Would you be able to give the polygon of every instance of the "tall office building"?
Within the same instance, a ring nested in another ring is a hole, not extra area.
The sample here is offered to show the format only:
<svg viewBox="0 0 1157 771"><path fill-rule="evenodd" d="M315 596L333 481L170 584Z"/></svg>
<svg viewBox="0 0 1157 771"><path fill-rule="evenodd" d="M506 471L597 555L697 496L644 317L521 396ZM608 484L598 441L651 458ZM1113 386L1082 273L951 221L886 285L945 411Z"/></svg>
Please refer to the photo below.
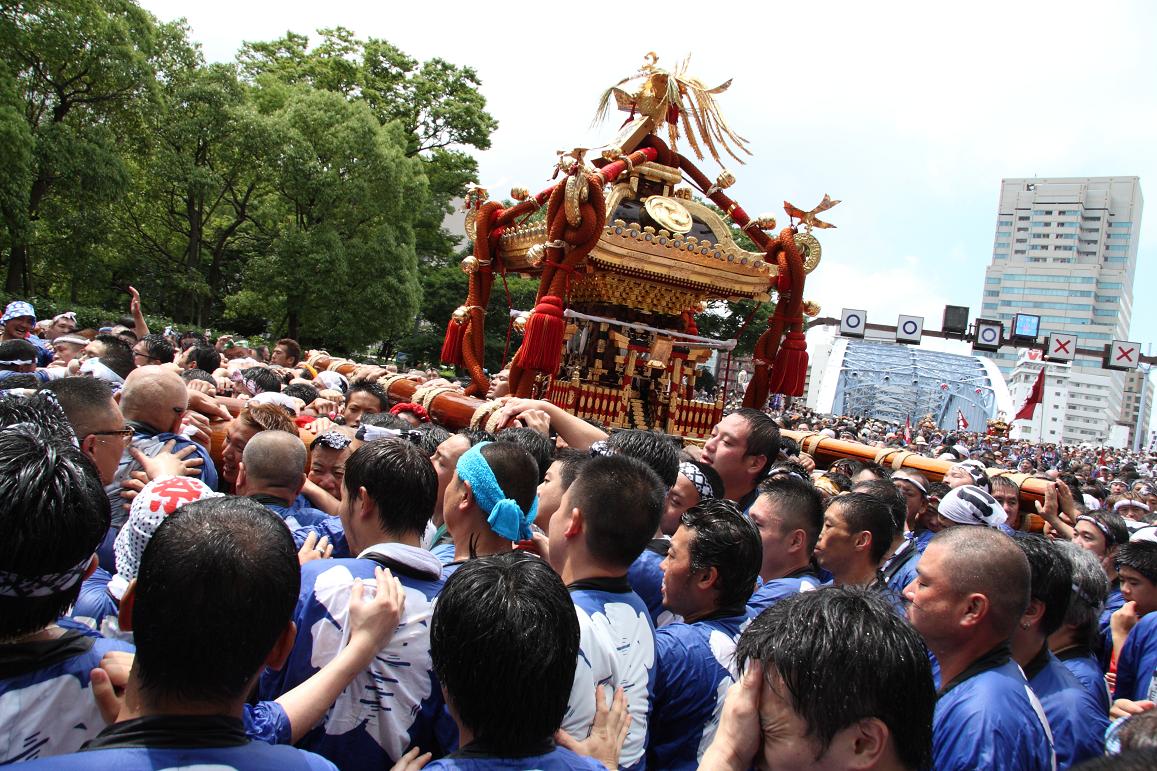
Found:
<svg viewBox="0 0 1157 771"><path fill-rule="evenodd" d="M1153 384L1141 370L1135 370L1126 373L1123 398L1123 420L1129 423L1130 431L1129 443L1131 447L1136 441L1136 426L1140 424L1140 447L1147 447L1147 428L1150 422L1153 403Z"/></svg>
<svg viewBox="0 0 1157 771"><path fill-rule="evenodd" d="M1075 334L1080 348L1101 349L1113 339L1128 339L1143 201L1138 177L1006 179L1002 181L992 262L986 272L980 317L1004 321L1007 329L1017 311L1040 316L1042 336L1052 333ZM1129 422L1123 410L1124 373L1102 369L1099 357L1078 356L1073 365L1046 376L1046 398L1056 399L1047 419L1022 425L1022 435L1040 441L1097 442L1122 434L1113 427ZM1016 349L1005 347L992 357L1009 381L1015 400L1030 387L1043 363L1018 356Z"/></svg>

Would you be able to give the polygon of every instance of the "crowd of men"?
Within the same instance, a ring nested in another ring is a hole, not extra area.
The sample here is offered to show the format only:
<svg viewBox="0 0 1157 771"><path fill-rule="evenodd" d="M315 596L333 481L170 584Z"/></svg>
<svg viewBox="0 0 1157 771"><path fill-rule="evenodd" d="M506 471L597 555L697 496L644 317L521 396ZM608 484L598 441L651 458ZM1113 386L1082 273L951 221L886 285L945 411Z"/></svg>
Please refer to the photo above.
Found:
<svg viewBox="0 0 1157 771"><path fill-rule="evenodd" d="M970 458L980 460L988 467L1031 474L1044 474L1081 468L1088 478L1105 483L1122 475L1150 475L1157 470L1157 454L1152 447L1138 451L1106 445L1049 443L1042 444L1023 439L1008 438L1008 423L998 430L969 431L965 428L947 431L928 425L927 418L913 417L903 424L880 420L818 414L806 409L792 409L783 414L784 427L806 431L815 431L832 438L865 443L877 447L898 447L927 456L961 460Z"/></svg>
<svg viewBox="0 0 1157 771"><path fill-rule="evenodd" d="M737 408L723 417L700 448L653 431L606 431L548 402L505 396L502 376L491 385L499 431L450 431L431 422L423 405L392 400L381 382L400 373L367 365L347 375L313 369L294 340L279 340L267 358L239 341L149 332L134 297L132 322L84 333L66 313L40 324L28 303L10 303L0 325L0 735L0 762L54 769L152 769L195 766L244 769L952 769L1157 768L1157 498L1146 457L1115 456L1110 465L1053 447L1032 450L1044 499L1025 512L1015 470L1025 458L958 435L936 434L930 454L952 457L943 479L847 459L820 469L780 428L870 435L879 427L828 416Z"/></svg>

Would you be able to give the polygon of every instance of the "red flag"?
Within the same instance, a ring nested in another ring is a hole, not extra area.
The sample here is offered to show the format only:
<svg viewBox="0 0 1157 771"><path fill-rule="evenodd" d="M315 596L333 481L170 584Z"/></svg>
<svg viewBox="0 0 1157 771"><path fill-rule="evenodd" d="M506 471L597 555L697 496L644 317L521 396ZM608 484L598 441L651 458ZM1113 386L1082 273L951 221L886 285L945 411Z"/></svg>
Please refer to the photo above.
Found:
<svg viewBox="0 0 1157 771"><path fill-rule="evenodd" d="M958 430L966 430L968 427L968 422L963 414L962 410L958 409L957 424Z"/></svg>
<svg viewBox="0 0 1157 771"><path fill-rule="evenodd" d="M1014 420L1031 420L1034 415L1036 405L1042 403L1045 384L1045 374L1044 367L1042 367L1034 383L1030 393L1026 401L1017 412L1014 417Z"/></svg>
<svg viewBox="0 0 1157 771"><path fill-rule="evenodd" d="M904 432L904 436L905 444L911 444L911 424L910 415L906 417L906 422Z"/></svg>

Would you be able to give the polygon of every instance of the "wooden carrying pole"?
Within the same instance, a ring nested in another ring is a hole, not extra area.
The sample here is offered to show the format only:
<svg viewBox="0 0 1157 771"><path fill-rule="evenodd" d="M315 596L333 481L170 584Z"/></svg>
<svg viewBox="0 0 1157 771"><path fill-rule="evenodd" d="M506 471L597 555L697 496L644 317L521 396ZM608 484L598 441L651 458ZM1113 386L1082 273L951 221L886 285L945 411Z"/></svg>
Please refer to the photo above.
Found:
<svg viewBox="0 0 1157 771"><path fill-rule="evenodd" d="M833 439L819 433L784 430L781 434L798 442L802 450L814 458L818 467L825 468L838 459L847 458L868 462L874 462L894 470L903 468L918 471L934 482L942 480L945 473L956 461L939 460L920 455L901 448L879 448L859 443ZM1017 483L1020 488L1021 511L1026 518L1035 511L1035 502L1043 502L1046 482L1026 474L1015 473L1000 469L988 469L989 476L1005 476Z"/></svg>
<svg viewBox="0 0 1157 771"><path fill-rule="evenodd" d="M819 433L784 430L781 434L796 441L803 451L814 457L818 468L827 468L834 461L844 458L877 463L895 470L903 468L919 471L931 481L940 481L954 462L929 458L903 449L874 447L865 444L834 439ZM440 393L430 401L428 412L434 422L450 430L468 428L476 410L486 401L456 393ZM1043 502L1046 482L1028 475L989 468L989 474L1007 476L1020 486L1021 509L1025 517L1035 517L1035 501ZM388 387L388 395L393 402L410 401L420 384L404 379L397 379ZM224 442L224 423L214 425L213 460L219 463L221 446ZM240 399L218 398L235 416L244 404Z"/></svg>

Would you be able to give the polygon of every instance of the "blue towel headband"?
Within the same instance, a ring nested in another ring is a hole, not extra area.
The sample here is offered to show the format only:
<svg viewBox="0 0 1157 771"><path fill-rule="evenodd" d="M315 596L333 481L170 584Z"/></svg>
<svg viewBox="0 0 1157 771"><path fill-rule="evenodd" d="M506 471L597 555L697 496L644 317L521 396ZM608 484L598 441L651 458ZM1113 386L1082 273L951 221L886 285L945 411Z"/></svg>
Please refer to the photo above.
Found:
<svg viewBox="0 0 1157 771"><path fill-rule="evenodd" d="M489 465L481 453L481 449L492 442L480 442L472 447L459 458L456 467L459 478L469 483L475 499L482 510L488 513L488 523L495 533L511 541L528 540L533 535L530 526L538 514L538 500L536 495L529 511L524 513L517 501L506 497Z"/></svg>

